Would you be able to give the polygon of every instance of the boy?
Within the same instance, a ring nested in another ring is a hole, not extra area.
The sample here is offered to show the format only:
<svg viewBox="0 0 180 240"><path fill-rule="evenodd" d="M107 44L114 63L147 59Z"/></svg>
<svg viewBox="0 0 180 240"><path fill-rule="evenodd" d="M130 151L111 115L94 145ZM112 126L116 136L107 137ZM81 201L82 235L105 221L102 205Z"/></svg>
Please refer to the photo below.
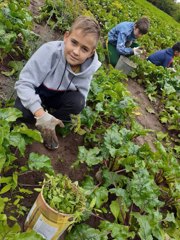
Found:
<svg viewBox="0 0 180 240"><path fill-rule="evenodd" d="M22 111L24 120L32 122L36 122L36 126L41 133L44 141L44 145L49 149L57 149L59 145L55 130L56 125L63 127L63 122L70 121L70 114L79 114L85 106L85 102L87 97L93 75L101 65L96 52L96 48L100 35L100 28L96 21L89 17L79 16L72 25L70 31L65 33L64 37L64 41L54 41L46 43L39 48L32 56L21 71L19 78L15 85L15 88L18 96L14 106Z"/></svg>
<svg viewBox="0 0 180 240"><path fill-rule="evenodd" d="M169 48L162 50L157 51L149 56L147 59L148 60L157 66L163 66L165 68L170 68L170 70L173 66L173 58L176 57L180 56L180 42L178 42L171 47L173 48Z"/></svg>
<svg viewBox="0 0 180 240"><path fill-rule="evenodd" d="M115 67L116 64L120 56L120 55L129 56L133 55L138 55L142 54L142 50L134 43L136 39L140 38L140 37L148 32L149 26L150 24L148 18L144 17L142 17L142 18L135 22L123 22L119 24L110 30L108 34L108 45L109 59L111 64Z"/></svg>

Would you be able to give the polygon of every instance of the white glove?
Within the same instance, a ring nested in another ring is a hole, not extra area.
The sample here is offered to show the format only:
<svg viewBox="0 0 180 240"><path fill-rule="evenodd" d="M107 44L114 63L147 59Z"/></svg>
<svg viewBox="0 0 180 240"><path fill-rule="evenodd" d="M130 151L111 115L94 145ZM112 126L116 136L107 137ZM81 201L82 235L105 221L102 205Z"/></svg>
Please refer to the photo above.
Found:
<svg viewBox="0 0 180 240"><path fill-rule="evenodd" d="M168 70L175 73L177 71L175 69L170 67L169 69L168 67Z"/></svg>
<svg viewBox="0 0 180 240"><path fill-rule="evenodd" d="M143 52L142 48L141 50L140 47L135 47L134 49L133 47L134 55L141 55Z"/></svg>
<svg viewBox="0 0 180 240"><path fill-rule="evenodd" d="M64 127L64 125L62 121L56 118L47 112L45 112L43 116L39 117L36 117L36 124L35 124L37 128L41 133L44 141L44 145L49 149L54 150L52 149L57 149L59 145L57 136L56 135L55 128L58 124L60 127Z"/></svg>

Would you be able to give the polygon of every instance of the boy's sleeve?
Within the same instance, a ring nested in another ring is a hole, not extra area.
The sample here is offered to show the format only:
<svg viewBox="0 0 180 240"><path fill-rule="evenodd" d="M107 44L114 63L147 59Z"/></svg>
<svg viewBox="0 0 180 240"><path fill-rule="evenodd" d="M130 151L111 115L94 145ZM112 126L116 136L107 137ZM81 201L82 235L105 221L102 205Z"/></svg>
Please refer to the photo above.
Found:
<svg viewBox="0 0 180 240"><path fill-rule="evenodd" d="M163 64L163 66L168 68L169 67L173 67L173 58L166 58Z"/></svg>
<svg viewBox="0 0 180 240"><path fill-rule="evenodd" d="M126 47L125 43L126 44L127 37L125 33L119 32L117 42L116 48L118 52L122 55L132 55L134 53L132 48Z"/></svg>
<svg viewBox="0 0 180 240"><path fill-rule="evenodd" d="M41 85L41 84L47 75L51 68L52 56L53 53L51 48L48 44L44 44L35 52L26 64L22 70L20 74L19 79L15 84L15 88L17 92L18 97L19 97L24 107L28 109L33 113L40 108L41 108L41 100L38 94L35 93L35 88Z"/></svg>

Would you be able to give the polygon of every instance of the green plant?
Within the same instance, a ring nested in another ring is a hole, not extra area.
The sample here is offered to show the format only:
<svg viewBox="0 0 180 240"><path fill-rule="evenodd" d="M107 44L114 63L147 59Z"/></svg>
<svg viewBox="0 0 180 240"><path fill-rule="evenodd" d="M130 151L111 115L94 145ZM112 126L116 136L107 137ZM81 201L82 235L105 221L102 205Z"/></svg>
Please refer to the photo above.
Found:
<svg viewBox="0 0 180 240"><path fill-rule="evenodd" d="M0 58L1 62L8 54L12 57L12 55L16 56L25 56L26 59L30 56L32 48L29 45L30 42L37 38L36 33L35 35L33 31L31 31L32 27L32 17L28 9L30 2L29 0L23 1L24 0L16 1L12 0L8 1L1 1L0 4L0 51L1 55Z"/></svg>
<svg viewBox="0 0 180 240"><path fill-rule="evenodd" d="M72 214L73 216L73 221L75 222L80 221L81 218L86 207L86 199L84 195L83 191L77 184L72 182L67 176L60 174L55 175L57 176L51 176L47 174L46 173L46 177L43 183L42 193L45 200L49 205L51 207L57 211L67 214Z"/></svg>
<svg viewBox="0 0 180 240"><path fill-rule="evenodd" d="M18 109L12 108L5 108L0 110L0 171L1 175L0 182L1 186L0 195L4 197L4 194L13 194L13 203L10 203L10 198L8 197L0 198L2 203L1 215L0 220L6 219L5 210L11 213L10 208L11 210L16 209L17 216L24 215L26 208L20 205L20 200L24 198L23 194L27 193L28 194L32 192L20 187L18 180L19 175L22 174L22 170L16 163L17 158L25 155L26 146L34 141L42 142L42 138L39 132L36 130L29 129L25 124L17 124L16 121L22 114ZM14 221L13 216L7 217ZM8 174L12 171L11 175Z"/></svg>
<svg viewBox="0 0 180 240"><path fill-rule="evenodd" d="M0 134L1 132L0 141L0 170L1 174L5 173L5 172L14 167L13 164L17 157L16 154L19 153L21 157L22 156L24 155L26 147L27 144L31 144L33 141L37 141L42 142L42 138L39 132L36 130L29 129L25 124L18 124L16 126L15 122L22 114L18 109L12 108L3 108L5 109L0 109Z"/></svg>
<svg viewBox="0 0 180 240"><path fill-rule="evenodd" d="M67 0L57 1L59 0L46 0L44 4L41 8L41 12L37 19L38 22L46 20L48 25L53 29L60 29L62 33L63 33L69 29L72 23L76 17L82 13L84 8L82 2L78 0L73 1Z"/></svg>
<svg viewBox="0 0 180 240"><path fill-rule="evenodd" d="M42 237L34 231L33 230L28 232L21 233L21 229L19 225L16 223L12 226L10 227L7 223L6 221L0 221L0 239L7 240L21 240L19 239L26 240L32 240L37 239L35 240L40 240L45 239Z"/></svg>

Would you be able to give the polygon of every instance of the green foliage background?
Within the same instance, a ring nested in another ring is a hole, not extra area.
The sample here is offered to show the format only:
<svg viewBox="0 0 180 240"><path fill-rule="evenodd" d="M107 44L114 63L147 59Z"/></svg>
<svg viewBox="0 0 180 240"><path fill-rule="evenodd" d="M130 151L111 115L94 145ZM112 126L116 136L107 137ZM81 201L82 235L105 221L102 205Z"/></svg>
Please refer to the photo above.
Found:
<svg viewBox="0 0 180 240"><path fill-rule="evenodd" d="M180 22L180 3L179 3L174 0L163 0L165 1L159 0L147 0L157 7L171 16L177 21Z"/></svg>
<svg viewBox="0 0 180 240"><path fill-rule="evenodd" d="M147 134L148 130L141 127L135 120L135 114L139 109L127 90L123 81L127 79L125 75L109 66L105 65L106 50L100 43L97 50L103 64L102 68L95 74L88 99L88 105L81 114L76 131L84 134L84 146L79 146L79 153L74 167L85 163L93 177L87 176L81 184L88 199L87 208L95 216L101 220L99 226L95 229L84 223L75 226L65 239L97 239L101 240L114 239L155 239L162 240L166 239L179 240L180 216L180 197L179 193L180 185L178 176L180 171L178 160L180 149L178 145L170 146L168 133L157 133L156 149L154 153L146 143L140 146L135 143L136 138ZM71 26L73 19L80 14L94 16L101 25L102 33L101 41L106 42L108 31L118 23L124 21L134 21L143 16L148 16L151 22L150 32L138 41L146 49L148 54L156 50L172 46L180 38L180 24L171 17L144 0L113 0L76 0L72 1L66 0L60 1L46 0L37 22L46 21L53 30L59 29L62 33ZM2 145L0 150L1 162L1 174L5 174L0 180L2 186L1 190L0 225L4 227L1 231L3 236L7 233L11 235L16 231L18 238L20 229L16 223L11 229L6 221L17 221L13 216L7 217L4 211L10 199L4 196L7 192L13 193L18 187L18 174L26 172L28 168L19 169L14 163L16 158L12 146L18 151L20 155L24 155L26 144L36 140L41 141L39 134L28 129L24 125L12 127L11 123L15 121L17 117L12 109L6 109L5 113L12 118L10 123L5 120L3 110L1 114L1 141ZM139 81L145 86L149 99L155 102L158 96L162 101L163 110L160 115L162 123L179 134L180 127L179 122L180 83L176 75L171 74L162 68L153 67L145 61L134 58L138 63L137 71L133 73L131 77ZM29 169L46 172L53 174L49 159L43 156L38 156L32 153L29 157ZM18 191L17 199L13 203L20 215L24 215L24 210L20 203L21 196ZM14 30L11 23L6 26L10 26L9 30L16 37L21 30L18 25ZM7 169L17 169L10 177L6 175ZM9 48L5 49L4 54L13 49L14 39ZM33 237L35 233L23 233L23 237ZM112 218L110 223L105 217L110 214ZM179 72L178 58L174 64ZM26 189L18 188L20 192L27 193ZM10 0L12 8L18 6L17 1L14 5ZM0 3L5 2L6 6L9 1L0 1ZM174 139L175 143L179 143L178 139ZM166 139L165 146L161 143ZM19 8L24 2L20 1ZM89 215L84 218L89 219Z"/></svg>

